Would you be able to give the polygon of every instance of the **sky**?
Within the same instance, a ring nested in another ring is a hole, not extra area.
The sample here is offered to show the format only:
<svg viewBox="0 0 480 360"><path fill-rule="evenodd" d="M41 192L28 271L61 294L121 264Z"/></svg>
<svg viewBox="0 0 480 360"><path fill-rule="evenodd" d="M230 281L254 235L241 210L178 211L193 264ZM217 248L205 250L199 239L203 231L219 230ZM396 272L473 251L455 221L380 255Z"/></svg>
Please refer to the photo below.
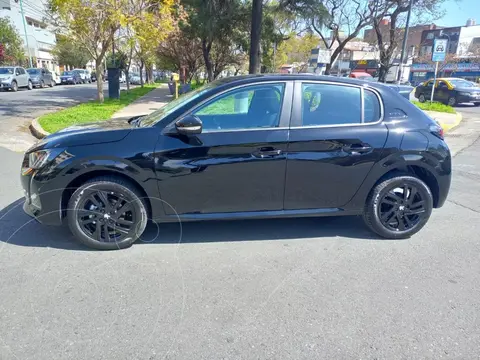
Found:
<svg viewBox="0 0 480 360"><path fill-rule="evenodd" d="M460 26L464 26L468 18L472 18L476 20L476 23L480 25L480 0L446 0L446 1L443 7L446 11L444 17L433 22L437 25L449 27Z"/></svg>

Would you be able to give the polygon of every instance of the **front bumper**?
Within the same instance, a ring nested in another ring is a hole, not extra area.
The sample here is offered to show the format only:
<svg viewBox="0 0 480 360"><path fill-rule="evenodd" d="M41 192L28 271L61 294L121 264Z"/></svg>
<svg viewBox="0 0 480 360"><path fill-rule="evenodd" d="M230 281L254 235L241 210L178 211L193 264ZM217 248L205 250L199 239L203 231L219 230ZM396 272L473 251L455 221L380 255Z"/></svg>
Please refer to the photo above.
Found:
<svg viewBox="0 0 480 360"><path fill-rule="evenodd" d="M0 89L10 89L11 87L11 82L0 82Z"/></svg>
<svg viewBox="0 0 480 360"><path fill-rule="evenodd" d="M39 86L41 83L41 79L31 79L32 85L35 86Z"/></svg>
<svg viewBox="0 0 480 360"><path fill-rule="evenodd" d="M40 223L48 225L61 225L62 223L61 198L62 200L63 189L51 189L48 182L44 183L39 181L35 178L36 172L33 172L27 175L21 175L21 184L24 190L25 202L23 208L26 213L34 218Z"/></svg>
<svg viewBox="0 0 480 360"><path fill-rule="evenodd" d="M462 95L458 95L457 98L457 103L475 102L480 102L480 96L474 96Z"/></svg>

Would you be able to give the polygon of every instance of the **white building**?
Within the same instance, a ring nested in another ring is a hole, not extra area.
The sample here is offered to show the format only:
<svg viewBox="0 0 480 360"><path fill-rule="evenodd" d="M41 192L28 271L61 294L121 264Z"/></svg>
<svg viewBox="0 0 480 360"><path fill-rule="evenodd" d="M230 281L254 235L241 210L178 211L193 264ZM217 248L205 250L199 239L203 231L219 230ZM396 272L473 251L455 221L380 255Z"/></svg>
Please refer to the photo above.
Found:
<svg viewBox="0 0 480 360"><path fill-rule="evenodd" d="M25 17L26 31L25 35L24 25L20 8L20 4L19 0L0 0L0 17L8 17L17 29L22 38L24 43L26 56L30 56L36 59L36 65L34 62L33 66L47 68L54 71L58 71L58 66L54 60L51 51L56 42L56 36L49 28L48 24L45 23L46 13L45 6L41 0L22 0L23 9Z"/></svg>

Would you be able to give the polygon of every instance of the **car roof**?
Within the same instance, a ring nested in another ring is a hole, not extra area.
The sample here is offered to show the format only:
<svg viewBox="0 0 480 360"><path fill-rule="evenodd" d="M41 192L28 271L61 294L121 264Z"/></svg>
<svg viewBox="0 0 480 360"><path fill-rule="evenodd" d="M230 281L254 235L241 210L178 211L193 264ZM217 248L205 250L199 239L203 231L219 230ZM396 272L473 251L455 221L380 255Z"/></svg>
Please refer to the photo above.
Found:
<svg viewBox="0 0 480 360"><path fill-rule="evenodd" d="M222 78L215 81L216 86L226 86L228 87L243 84L272 81L292 81L296 80L303 81L320 81L343 84L360 85L378 88L386 88L385 84L353 78L332 76L325 75L303 74L266 74L244 75Z"/></svg>

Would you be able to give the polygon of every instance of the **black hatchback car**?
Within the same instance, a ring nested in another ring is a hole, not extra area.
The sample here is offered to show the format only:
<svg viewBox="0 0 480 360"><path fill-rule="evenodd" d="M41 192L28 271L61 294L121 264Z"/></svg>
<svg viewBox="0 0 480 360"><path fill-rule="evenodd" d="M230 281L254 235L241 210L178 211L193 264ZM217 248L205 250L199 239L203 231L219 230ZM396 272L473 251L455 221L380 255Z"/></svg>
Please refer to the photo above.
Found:
<svg viewBox="0 0 480 360"><path fill-rule="evenodd" d="M66 219L73 234L83 243L96 249L113 249L129 247L142 234L149 219L155 222L309 216L362 215L370 229L385 238L406 238L419 231L426 223L433 209L443 206L449 190L451 178L451 157L440 127L430 118L391 88L382 84L344 78L297 75L261 75L220 79L175 100L148 116L76 126L48 136L25 153L21 177L26 199L24 210L44 224L58 225Z"/></svg>

